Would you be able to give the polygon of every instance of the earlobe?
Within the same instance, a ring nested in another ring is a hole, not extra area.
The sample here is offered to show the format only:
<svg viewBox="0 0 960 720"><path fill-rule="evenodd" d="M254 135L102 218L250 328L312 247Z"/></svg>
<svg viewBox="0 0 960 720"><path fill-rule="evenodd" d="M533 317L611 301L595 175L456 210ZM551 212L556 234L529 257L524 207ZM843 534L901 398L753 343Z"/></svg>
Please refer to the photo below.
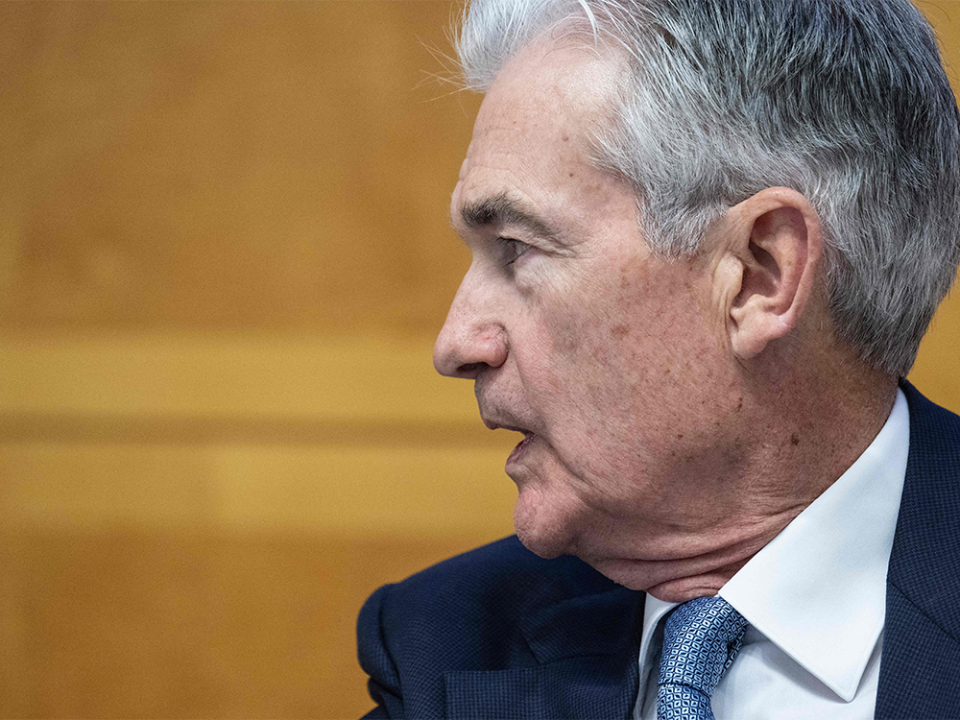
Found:
<svg viewBox="0 0 960 720"><path fill-rule="evenodd" d="M728 267L734 259L739 270L739 285L728 290L727 329L730 346L735 355L744 360L753 358L763 352L772 341L785 337L796 327L814 290L822 244L819 222L815 211L803 195L789 188L768 188L731 209L728 215L732 230L725 246ZM728 282L738 279L728 268L726 273Z"/></svg>

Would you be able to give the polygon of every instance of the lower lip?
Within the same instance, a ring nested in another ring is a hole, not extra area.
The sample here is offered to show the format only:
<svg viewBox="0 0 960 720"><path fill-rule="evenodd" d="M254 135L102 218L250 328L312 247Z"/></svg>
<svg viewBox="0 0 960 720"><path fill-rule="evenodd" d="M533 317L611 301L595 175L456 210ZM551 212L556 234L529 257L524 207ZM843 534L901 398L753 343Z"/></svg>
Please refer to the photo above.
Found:
<svg viewBox="0 0 960 720"><path fill-rule="evenodd" d="M536 434L531 433L524 436L524 438L518 443L509 456L506 463L508 466L519 461L525 453L527 449L536 437Z"/></svg>

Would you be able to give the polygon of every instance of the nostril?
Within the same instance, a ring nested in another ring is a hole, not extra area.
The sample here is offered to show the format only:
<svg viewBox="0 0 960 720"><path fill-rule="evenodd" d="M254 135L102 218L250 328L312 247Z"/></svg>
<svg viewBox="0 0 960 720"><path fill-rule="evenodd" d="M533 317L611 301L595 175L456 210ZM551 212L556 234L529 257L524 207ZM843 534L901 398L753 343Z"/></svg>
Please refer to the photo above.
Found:
<svg viewBox="0 0 960 720"><path fill-rule="evenodd" d="M457 375L472 377L478 373L480 369L487 366L487 363L479 362L471 363L460 365L457 369Z"/></svg>

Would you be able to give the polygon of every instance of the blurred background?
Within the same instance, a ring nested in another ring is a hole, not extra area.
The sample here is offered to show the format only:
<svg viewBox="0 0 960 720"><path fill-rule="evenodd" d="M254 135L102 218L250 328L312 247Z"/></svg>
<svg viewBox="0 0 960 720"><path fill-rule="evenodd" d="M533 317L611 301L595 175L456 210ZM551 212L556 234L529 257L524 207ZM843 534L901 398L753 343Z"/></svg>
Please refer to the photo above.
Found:
<svg viewBox="0 0 960 720"><path fill-rule="evenodd" d="M458 3L404 0L302 2L75 2L0 2L0 718L335 718L358 716L370 707L355 653L355 616L369 592L443 558L510 533L514 488L501 469L515 435L487 432L479 421L470 385L435 377L430 360L432 341L470 258L448 227L447 206L480 99L436 78L449 73L447 30ZM911 379L933 399L960 412L960 302L955 293L938 314ZM939 31L952 78L960 60L960 4L927 1L921 7Z"/></svg>

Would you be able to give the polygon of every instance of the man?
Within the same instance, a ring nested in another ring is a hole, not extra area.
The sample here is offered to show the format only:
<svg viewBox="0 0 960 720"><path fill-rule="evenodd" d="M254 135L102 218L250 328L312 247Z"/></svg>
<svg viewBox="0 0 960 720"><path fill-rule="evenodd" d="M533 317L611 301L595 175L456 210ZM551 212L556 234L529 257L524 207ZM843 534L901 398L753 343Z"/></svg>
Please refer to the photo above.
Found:
<svg viewBox="0 0 960 720"><path fill-rule="evenodd" d="M436 345L435 364L442 374L472 380L484 423L524 433L505 468L519 489L515 515L516 536L449 561L374 594L359 617L360 658L377 705L370 717L658 717L779 718L960 717L960 419L933 405L903 381L928 322L955 276L960 249L960 170L957 110L929 27L908 0L473 0L459 37L458 50L468 84L486 94L452 200L452 221L474 256Z"/></svg>

